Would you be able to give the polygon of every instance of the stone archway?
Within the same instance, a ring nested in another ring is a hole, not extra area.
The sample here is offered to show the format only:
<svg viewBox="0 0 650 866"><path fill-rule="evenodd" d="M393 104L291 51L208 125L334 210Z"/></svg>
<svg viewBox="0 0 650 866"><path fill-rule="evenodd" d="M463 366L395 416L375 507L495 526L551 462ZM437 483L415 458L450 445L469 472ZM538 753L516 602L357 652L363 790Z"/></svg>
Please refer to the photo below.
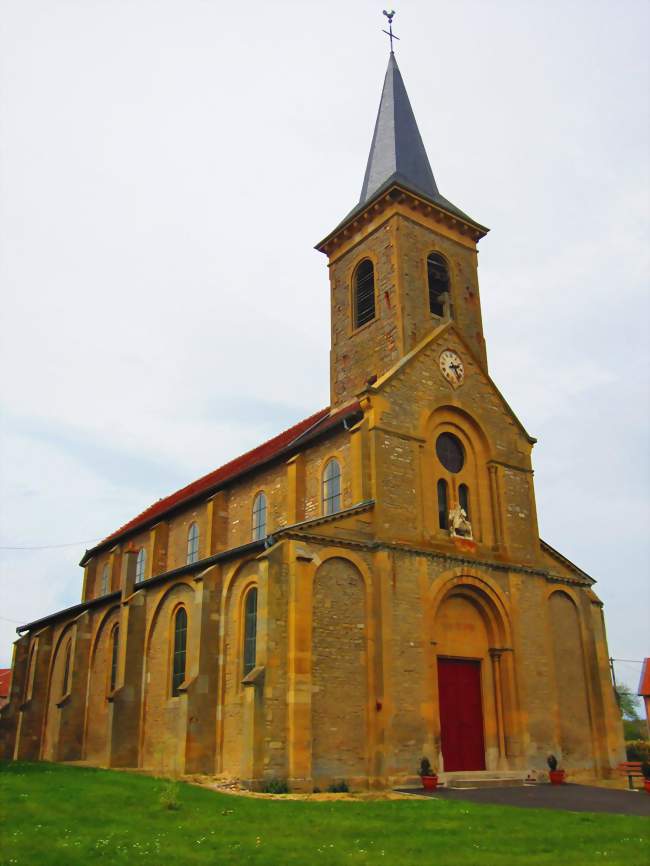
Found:
<svg viewBox="0 0 650 866"><path fill-rule="evenodd" d="M557 736L561 760L566 766L593 768L594 746L581 631L580 615L574 599L570 593L564 590L555 590L548 596L548 611L557 694L556 693Z"/></svg>
<svg viewBox="0 0 650 866"><path fill-rule="evenodd" d="M253 778L255 771L253 749L254 737L251 726L255 725L251 716L255 695L254 691L246 690L243 681L245 673L244 666L244 601L249 589L260 586L260 564L254 560L240 565L225 585L222 602L221 671L220 691L221 709L218 727L220 771L241 778ZM258 596L258 630L263 617L260 600ZM258 642L258 659L262 658Z"/></svg>
<svg viewBox="0 0 650 866"><path fill-rule="evenodd" d="M41 760L52 761L66 760L65 752L62 742L62 710L69 705L74 661L74 655L76 628L75 624L67 624L59 635L53 653L50 669L41 755Z"/></svg>
<svg viewBox="0 0 650 866"><path fill-rule="evenodd" d="M437 646L438 703L440 723L440 749L445 770L484 770L486 765L485 750L485 726L490 717L492 708L484 693L486 675L485 664L489 651L487 630L479 609L469 597L459 594L448 596L439 607L434 624Z"/></svg>
<svg viewBox="0 0 650 866"><path fill-rule="evenodd" d="M434 655L432 666L437 713L434 738L438 745L440 769L451 771L463 770L504 769L509 767L506 743L513 716L512 659L508 615L501 595L490 582L468 575L459 575L445 581L433 598L430 622Z"/></svg>
<svg viewBox="0 0 650 866"><path fill-rule="evenodd" d="M141 766L162 773L183 773L185 766L185 750L187 726L187 702L185 694L173 695L171 689L171 679L173 644L173 620L175 612L180 606L185 607L188 614L188 634L191 634L191 619L193 615L194 589L186 582L179 582L168 589L158 602L148 630L145 645L145 662L141 741ZM189 644L187 648L188 656L197 650Z"/></svg>
<svg viewBox="0 0 650 866"><path fill-rule="evenodd" d="M94 764L103 765L108 762L109 730L109 705L107 700L110 689L110 670L112 659L112 642L113 630L119 625L119 607L109 609L102 619L96 632L90 656L85 733L85 759Z"/></svg>

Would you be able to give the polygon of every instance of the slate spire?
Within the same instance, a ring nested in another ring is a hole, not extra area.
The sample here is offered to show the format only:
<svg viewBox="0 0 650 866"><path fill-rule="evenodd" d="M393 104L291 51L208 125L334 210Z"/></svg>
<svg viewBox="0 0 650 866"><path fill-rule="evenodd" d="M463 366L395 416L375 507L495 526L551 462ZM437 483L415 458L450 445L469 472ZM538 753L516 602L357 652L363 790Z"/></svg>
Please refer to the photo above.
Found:
<svg viewBox="0 0 650 866"><path fill-rule="evenodd" d="M415 192L419 192L431 199L437 198L439 194L402 77L393 53L391 51L389 59L359 204L365 203L382 187L390 181L402 182Z"/></svg>
<svg viewBox="0 0 650 866"><path fill-rule="evenodd" d="M439 208L479 229L482 237L488 230L439 193L429 161L394 54L391 51L383 86L379 108L359 202L316 249L322 249L327 240L352 219L365 210L368 204L388 191L395 184L433 203Z"/></svg>

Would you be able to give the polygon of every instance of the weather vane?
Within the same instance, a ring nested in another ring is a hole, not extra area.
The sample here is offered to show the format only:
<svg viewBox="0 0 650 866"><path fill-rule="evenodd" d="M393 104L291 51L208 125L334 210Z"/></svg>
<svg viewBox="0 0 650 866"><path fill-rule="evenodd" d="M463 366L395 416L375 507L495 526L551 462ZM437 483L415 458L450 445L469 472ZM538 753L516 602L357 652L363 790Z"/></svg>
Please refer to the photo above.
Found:
<svg viewBox="0 0 650 866"><path fill-rule="evenodd" d="M395 10L391 10L390 12L383 10L383 15L388 19L389 27L389 31L383 30L381 31L389 36L390 42L390 51L392 55L394 53L393 48L393 40L398 40L399 42L399 37L395 36L392 31L392 20L395 14Z"/></svg>

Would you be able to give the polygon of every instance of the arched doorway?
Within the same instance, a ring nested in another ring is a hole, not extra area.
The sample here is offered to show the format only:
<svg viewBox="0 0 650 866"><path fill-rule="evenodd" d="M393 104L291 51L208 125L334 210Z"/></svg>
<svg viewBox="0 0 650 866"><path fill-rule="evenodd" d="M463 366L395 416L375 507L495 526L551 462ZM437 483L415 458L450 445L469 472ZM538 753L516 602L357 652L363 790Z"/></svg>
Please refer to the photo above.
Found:
<svg viewBox="0 0 650 866"><path fill-rule="evenodd" d="M435 622L438 655L437 663L441 753L446 771L485 769L484 712L484 700L483 689L485 677L484 662L488 655L488 640L485 625L478 609L468 598L459 595L448 597L440 606Z"/></svg>
<svg viewBox="0 0 650 866"><path fill-rule="evenodd" d="M502 654L512 655L508 645L506 617L500 602L488 584L471 577L453 579L441 588L434 601L433 630L435 653L434 671L438 710L439 768L447 772L505 769L508 765L506 753L506 717L510 688L507 684L508 677L502 666Z"/></svg>

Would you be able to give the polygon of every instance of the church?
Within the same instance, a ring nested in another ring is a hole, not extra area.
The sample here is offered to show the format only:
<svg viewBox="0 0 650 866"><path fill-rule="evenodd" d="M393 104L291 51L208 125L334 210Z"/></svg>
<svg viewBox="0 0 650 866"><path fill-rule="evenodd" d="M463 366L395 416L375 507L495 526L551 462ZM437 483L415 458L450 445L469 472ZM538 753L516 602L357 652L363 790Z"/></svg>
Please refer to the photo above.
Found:
<svg viewBox="0 0 650 866"><path fill-rule="evenodd" d="M521 776L545 770L547 754L554 753L568 773L607 776L624 757L621 724L610 677L603 609L590 576L539 537L531 456L534 441L489 376L477 271L477 244L489 231L439 193L395 57L391 50L359 202L316 247L327 257L331 292L331 404L275 437L150 506L84 554L81 603L18 628L10 698L0 715L0 757L19 760L83 761L93 765L182 774L224 774L256 789L277 778L304 792L344 779L351 788L384 787L412 780L424 755L444 780L464 773Z"/></svg>

